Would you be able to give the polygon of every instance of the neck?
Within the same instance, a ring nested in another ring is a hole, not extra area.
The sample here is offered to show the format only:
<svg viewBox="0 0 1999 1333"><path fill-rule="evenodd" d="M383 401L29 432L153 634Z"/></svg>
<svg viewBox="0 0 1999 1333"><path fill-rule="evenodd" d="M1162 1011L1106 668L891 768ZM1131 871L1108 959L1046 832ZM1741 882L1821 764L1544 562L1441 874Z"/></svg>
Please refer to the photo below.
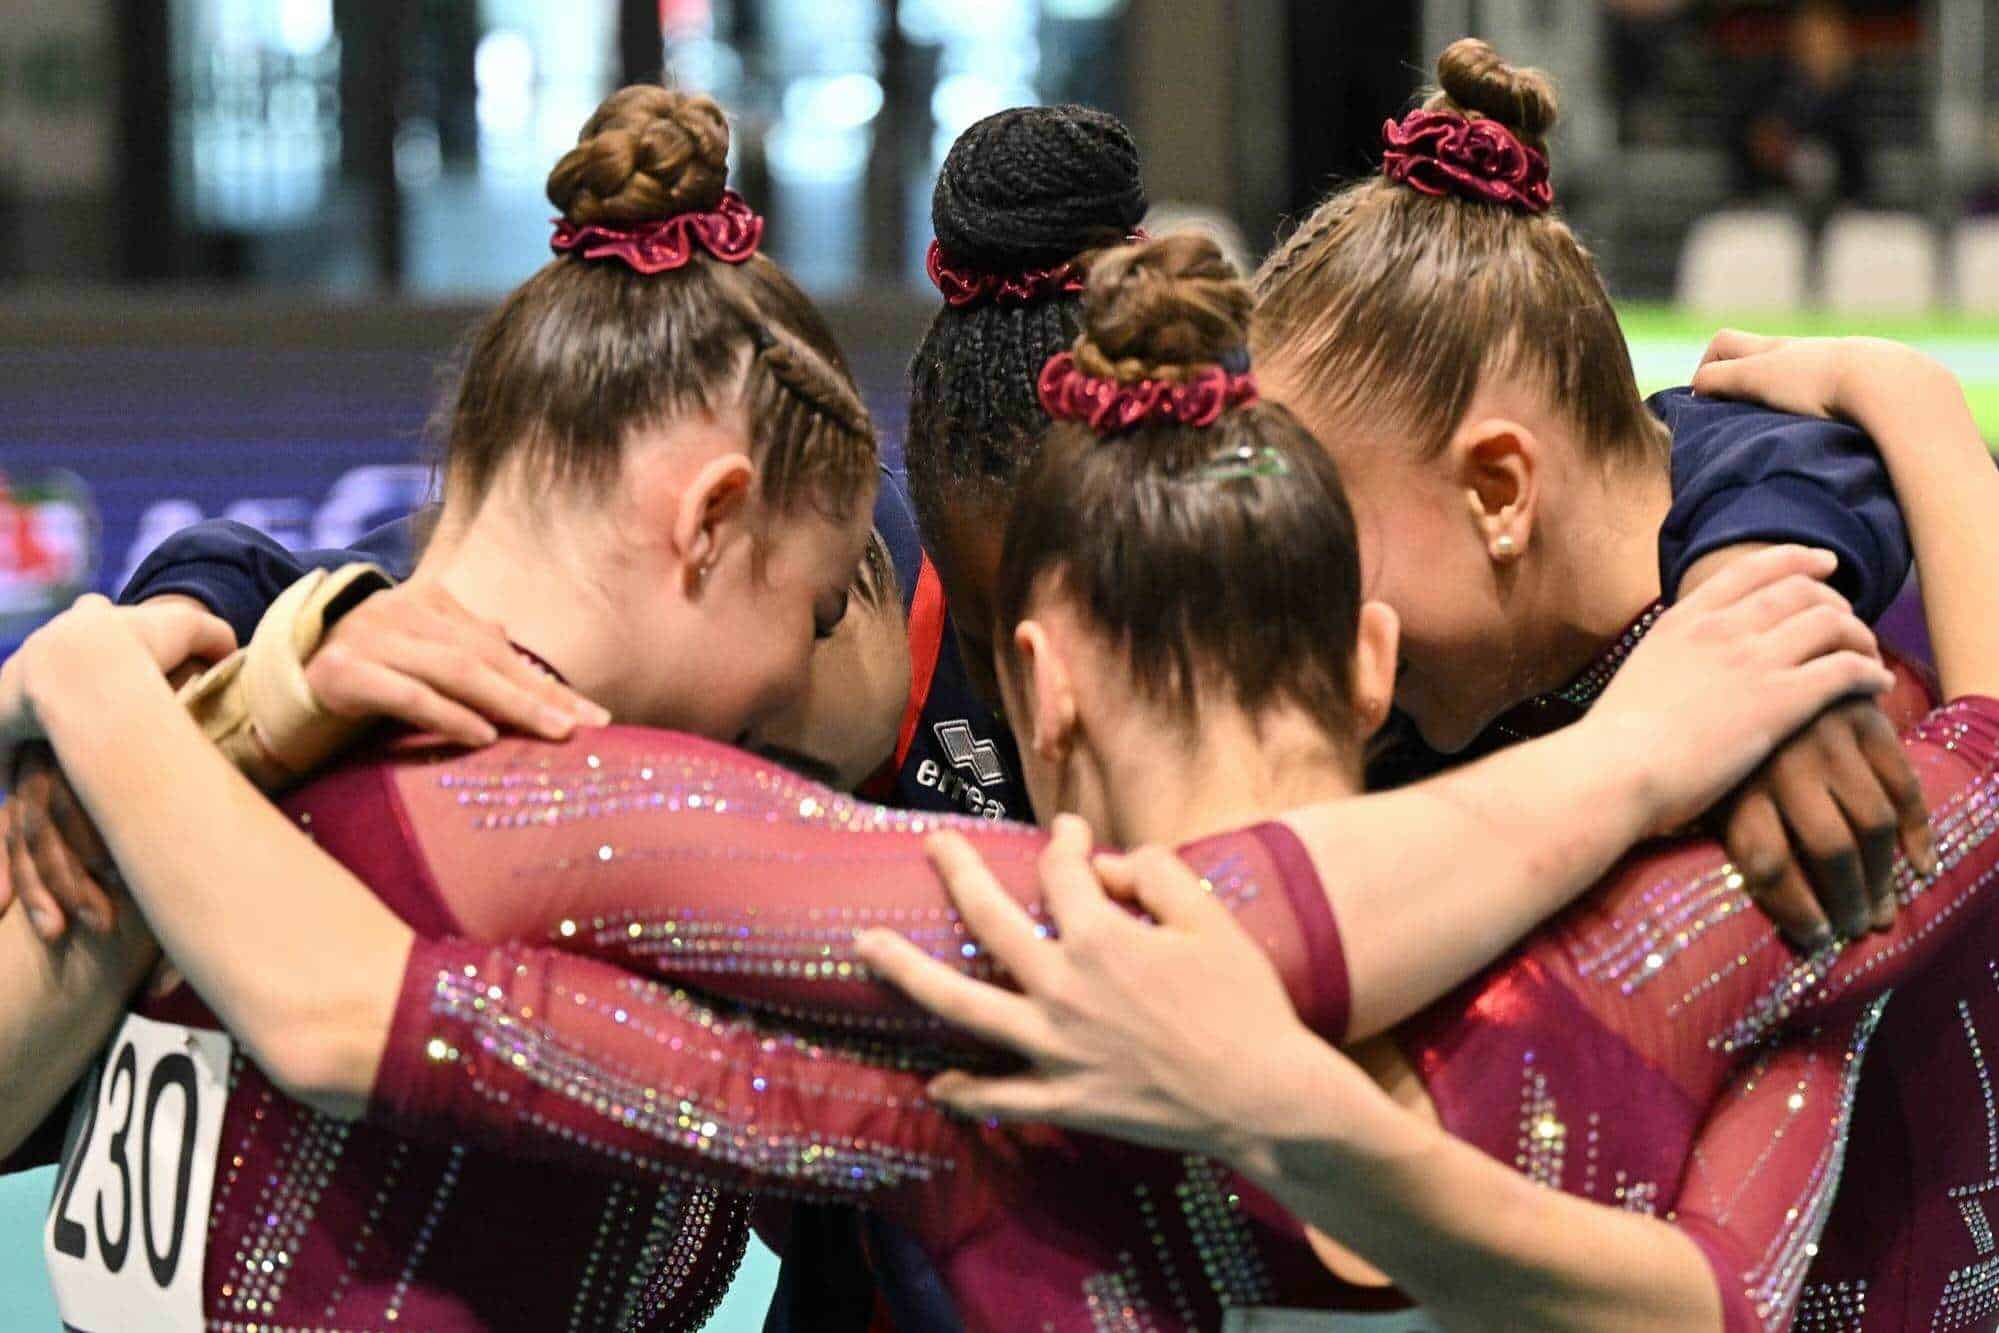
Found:
<svg viewBox="0 0 1999 1333"><path fill-rule="evenodd" d="M618 713L630 656L621 647L622 622L595 572L603 567L593 559L592 525L560 524L570 540L553 541L556 522L534 520L496 494L488 497L469 521L443 529L425 551L411 579L437 582L470 613L498 624L512 642L540 657L577 691Z"/></svg>
<svg viewBox="0 0 1999 1333"><path fill-rule="evenodd" d="M1566 684L1609 648L1638 615L1661 595L1657 540L1672 501L1668 476L1629 469L1609 475L1581 496L1576 513L1554 516L1542 531L1564 534L1557 548L1549 552L1539 584L1543 611L1531 620L1541 626L1541 643L1530 645L1526 660L1537 663L1537 678L1531 693L1539 694Z"/></svg>
<svg viewBox="0 0 1999 1333"><path fill-rule="evenodd" d="M1108 828L1099 831L1115 846L1173 845L1251 824L1310 803L1355 795L1361 790L1359 755L1353 748L1333 743L1316 724L1291 709L1275 709L1257 721L1232 706L1208 704L1202 711L1198 735L1189 743L1184 725L1143 708L1133 708L1131 721L1095 753L1105 793Z"/></svg>

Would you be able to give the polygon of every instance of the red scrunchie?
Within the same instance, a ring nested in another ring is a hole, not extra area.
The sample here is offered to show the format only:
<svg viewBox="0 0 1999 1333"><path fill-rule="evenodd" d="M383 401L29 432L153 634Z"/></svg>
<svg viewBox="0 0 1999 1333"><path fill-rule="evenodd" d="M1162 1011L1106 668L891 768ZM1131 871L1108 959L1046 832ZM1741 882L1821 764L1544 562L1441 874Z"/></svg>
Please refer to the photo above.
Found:
<svg viewBox="0 0 1999 1333"><path fill-rule="evenodd" d="M1472 119L1452 112L1419 109L1384 124L1383 135L1387 148L1381 169L1388 178L1430 196L1453 194L1469 199L1502 204L1530 214L1544 213L1554 202L1546 155L1522 142L1509 128L1488 118Z"/></svg>
<svg viewBox="0 0 1999 1333"><path fill-rule="evenodd" d="M550 248L559 253L575 253L586 259L616 259L642 274L650 275L683 267L690 261L697 245L721 261L740 265L757 252L765 221L733 190L725 190L715 210L683 213L655 221L626 225L596 223L579 225L557 218Z"/></svg>
<svg viewBox="0 0 1999 1333"><path fill-rule="evenodd" d="M1224 410L1257 400L1258 390L1252 373L1232 374L1220 365L1207 367L1186 384L1147 379L1130 383L1088 375L1077 366L1072 353L1064 351L1051 358L1040 373L1037 385L1041 406L1053 419L1083 422L1100 435L1110 435L1152 422L1175 422L1199 429L1213 424Z"/></svg>
<svg viewBox="0 0 1999 1333"><path fill-rule="evenodd" d="M959 308L989 300L996 303L1020 305L1061 295L1083 292L1085 285L1085 274L1081 265L1072 260L1049 268L1031 269L1015 274L998 274L955 265L945 257L939 242L933 238L927 250L926 271L949 305Z"/></svg>

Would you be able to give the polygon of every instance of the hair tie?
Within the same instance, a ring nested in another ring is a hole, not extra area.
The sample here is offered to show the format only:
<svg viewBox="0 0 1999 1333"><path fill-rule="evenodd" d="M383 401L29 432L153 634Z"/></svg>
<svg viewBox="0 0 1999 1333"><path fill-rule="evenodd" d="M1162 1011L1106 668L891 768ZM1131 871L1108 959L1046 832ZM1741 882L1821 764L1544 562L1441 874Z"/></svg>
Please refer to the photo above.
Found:
<svg viewBox="0 0 1999 1333"><path fill-rule="evenodd" d="M757 252L765 222L735 191L725 189L714 211L688 211L665 218L632 224L576 224L558 217L550 243L556 253L574 253L585 259L613 259L641 274L651 275L684 267L692 258L697 245L722 262L741 265Z"/></svg>
<svg viewBox="0 0 1999 1333"><path fill-rule="evenodd" d="M1505 125L1488 118L1472 119L1450 111L1415 109L1400 119L1385 122L1382 133L1388 151L1383 155L1382 172L1390 179L1430 196L1453 194L1466 199L1501 204L1529 214L1545 213L1553 203L1547 155L1525 143Z"/></svg>
<svg viewBox="0 0 1999 1333"><path fill-rule="evenodd" d="M949 260L938 240L932 239L926 252L926 272L949 306L959 308L989 302L1005 305L1023 305L1064 295L1080 294L1085 288L1087 276L1084 265L1075 258L1050 267L1028 269L1015 273L993 273ZM1127 243L1149 239L1142 227L1128 234Z"/></svg>
<svg viewBox="0 0 1999 1333"><path fill-rule="evenodd" d="M1212 425L1225 410L1255 401L1259 395L1253 374L1232 373L1220 365L1209 365L1184 384L1152 379L1129 382L1089 375L1078 367L1071 352L1056 353L1045 365L1037 381L1040 403L1052 419L1083 422L1099 435L1108 436L1146 424L1173 422L1200 429Z"/></svg>

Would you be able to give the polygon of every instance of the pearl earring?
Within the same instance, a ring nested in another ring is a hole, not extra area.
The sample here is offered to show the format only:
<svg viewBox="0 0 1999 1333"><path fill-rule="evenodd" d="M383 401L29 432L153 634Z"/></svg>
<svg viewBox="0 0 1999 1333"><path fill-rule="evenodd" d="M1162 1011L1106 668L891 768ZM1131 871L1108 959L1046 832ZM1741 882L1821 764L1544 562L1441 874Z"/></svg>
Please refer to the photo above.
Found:
<svg viewBox="0 0 1999 1333"><path fill-rule="evenodd" d="M1495 539L1493 546L1493 556L1499 560L1510 560L1516 557L1518 553L1518 547L1514 538L1510 535L1502 534Z"/></svg>

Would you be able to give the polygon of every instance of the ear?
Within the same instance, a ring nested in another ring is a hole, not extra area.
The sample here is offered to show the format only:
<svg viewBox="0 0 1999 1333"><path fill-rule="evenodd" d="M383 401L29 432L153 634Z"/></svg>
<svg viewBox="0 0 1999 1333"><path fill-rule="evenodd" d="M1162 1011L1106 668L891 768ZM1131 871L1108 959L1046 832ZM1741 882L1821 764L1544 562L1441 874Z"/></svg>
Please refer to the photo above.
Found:
<svg viewBox="0 0 1999 1333"><path fill-rule="evenodd" d="M1013 634L1017 668L1016 687L1023 695L1020 714L1014 718L1015 725L1026 724L1025 742L1045 761L1060 764L1074 745L1077 723L1077 707L1073 678L1046 628L1032 619L1021 621Z"/></svg>
<svg viewBox="0 0 1999 1333"><path fill-rule="evenodd" d="M1541 443L1532 431L1517 422L1501 418L1485 418L1469 422L1455 434L1448 448L1448 459L1482 541L1495 564L1510 564L1525 552L1532 537L1537 511L1539 474L1543 456Z"/></svg>
<svg viewBox="0 0 1999 1333"><path fill-rule="evenodd" d="M674 552L681 562L686 589L694 594L733 537L740 536L748 515L755 472L751 459L741 452L730 452L705 462L681 490L672 510L669 532Z"/></svg>
<svg viewBox="0 0 1999 1333"><path fill-rule="evenodd" d="M1359 614L1351 680L1352 706L1362 730L1361 740L1371 738L1385 722L1392 707L1398 672L1399 619L1391 607L1380 601L1366 601Z"/></svg>

